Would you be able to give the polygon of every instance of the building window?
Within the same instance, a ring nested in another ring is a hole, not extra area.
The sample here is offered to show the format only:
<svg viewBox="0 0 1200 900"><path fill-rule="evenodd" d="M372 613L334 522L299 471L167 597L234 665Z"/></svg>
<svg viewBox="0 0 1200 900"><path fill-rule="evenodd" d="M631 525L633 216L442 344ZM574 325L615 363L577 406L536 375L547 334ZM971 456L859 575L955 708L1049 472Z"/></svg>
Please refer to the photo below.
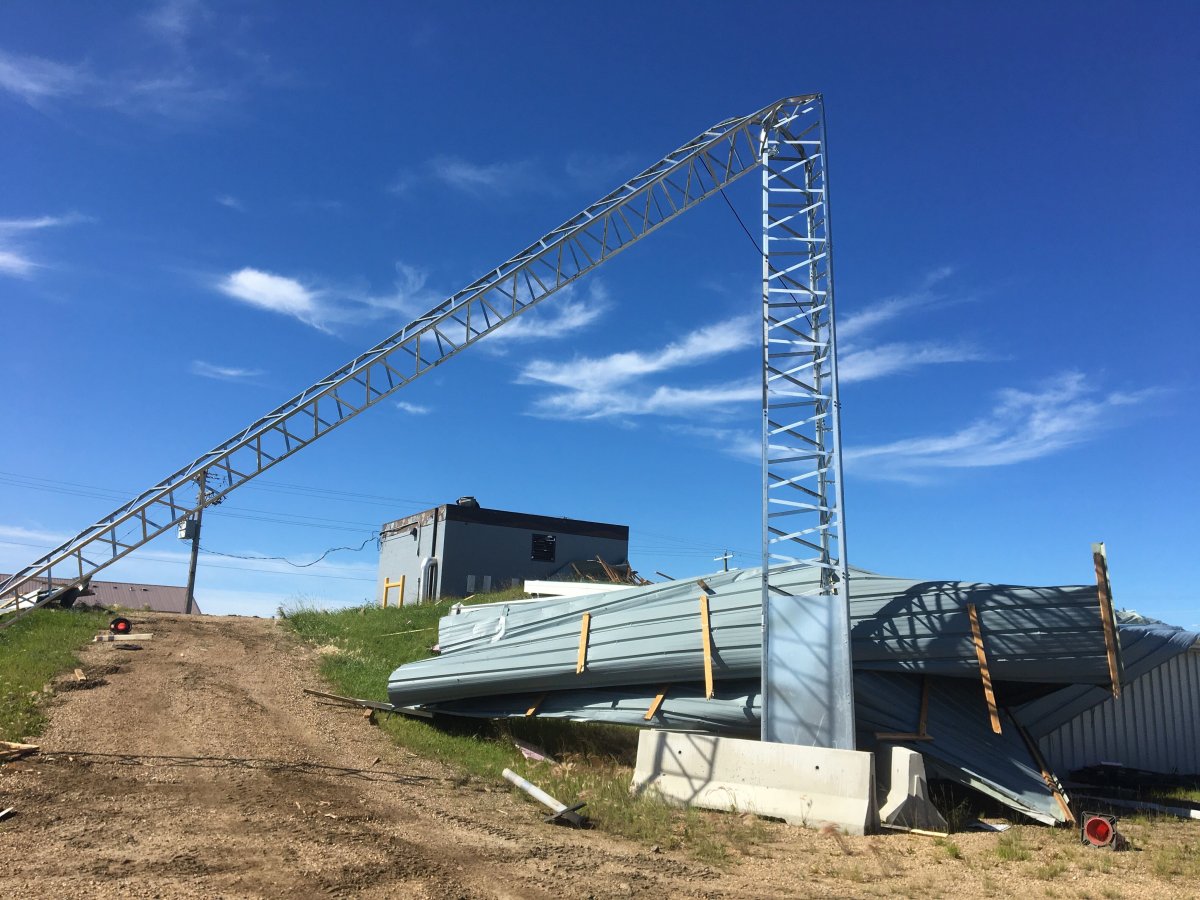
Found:
<svg viewBox="0 0 1200 900"><path fill-rule="evenodd" d="M532 537L531 560L538 561L554 562L556 555L556 539L555 535L539 534L534 533Z"/></svg>

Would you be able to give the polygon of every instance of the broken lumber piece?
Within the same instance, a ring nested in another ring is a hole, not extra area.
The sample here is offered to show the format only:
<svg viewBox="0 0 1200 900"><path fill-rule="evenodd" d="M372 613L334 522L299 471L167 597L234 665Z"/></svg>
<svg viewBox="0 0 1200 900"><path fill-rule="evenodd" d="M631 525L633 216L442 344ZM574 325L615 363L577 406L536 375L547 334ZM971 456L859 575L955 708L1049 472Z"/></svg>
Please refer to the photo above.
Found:
<svg viewBox="0 0 1200 900"><path fill-rule="evenodd" d="M39 745L5 741L0 741L0 761L11 761L26 755L38 752L41 749Z"/></svg>
<svg viewBox="0 0 1200 900"><path fill-rule="evenodd" d="M154 633L135 633L113 634L106 632L101 632L94 637L93 642L113 642L143 640L149 640L154 637Z"/></svg>

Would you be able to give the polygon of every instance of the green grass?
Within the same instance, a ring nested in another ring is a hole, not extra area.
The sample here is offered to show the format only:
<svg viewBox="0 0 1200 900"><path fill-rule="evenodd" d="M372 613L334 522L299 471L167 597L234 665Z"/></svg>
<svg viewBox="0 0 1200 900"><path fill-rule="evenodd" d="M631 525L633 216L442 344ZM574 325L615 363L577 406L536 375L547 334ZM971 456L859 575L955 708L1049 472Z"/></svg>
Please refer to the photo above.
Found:
<svg viewBox="0 0 1200 900"><path fill-rule="evenodd" d="M0 739L14 741L36 737L46 725L45 707L50 697L49 682L57 675L78 665L75 653L98 630L102 630L108 618L104 612L89 610L40 609L0 631Z"/></svg>
<svg viewBox="0 0 1200 900"><path fill-rule="evenodd" d="M709 863L722 864L736 856L734 848L764 841L768 829L759 819L673 807L652 798L631 799L629 792L638 730L619 726L587 725L537 718L495 721L442 718L434 724L401 716L383 716L379 725L395 742L424 757L437 759L468 775L500 782L502 768L511 768L566 803L587 802L586 814L601 829L668 849L683 848ZM437 636L437 622L457 600L446 600L436 604L391 608L365 607L329 612L303 607L281 611L287 625L321 652L320 671L338 693L363 699L386 700L387 677L399 665L429 657ZM540 746L560 761L558 766L527 761L512 744L513 737ZM473 597L471 604L523 598L519 589Z"/></svg>
<svg viewBox="0 0 1200 900"><path fill-rule="evenodd" d="M1022 861L1029 860L1031 855L1017 829L1013 828L1000 835L997 841L995 849L996 854L1001 860L1010 861Z"/></svg>

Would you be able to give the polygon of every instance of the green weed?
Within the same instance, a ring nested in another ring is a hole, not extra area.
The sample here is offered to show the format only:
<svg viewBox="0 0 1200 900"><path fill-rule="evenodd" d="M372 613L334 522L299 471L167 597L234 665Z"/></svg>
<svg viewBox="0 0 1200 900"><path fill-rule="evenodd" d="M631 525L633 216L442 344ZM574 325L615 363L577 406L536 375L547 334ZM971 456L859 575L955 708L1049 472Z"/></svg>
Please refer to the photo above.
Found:
<svg viewBox="0 0 1200 900"><path fill-rule="evenodd" d="M1030 852L1025 846L1020 834L1013 828L999 836L995 849L996 854L1002 861L1024 861L1030 859Z"/></svg>
<svg viewBox="0 0 1200 900"><path fill-rule="evenodd" d="M587 802L584 812L602 829L668 849L683 849L697 858L715 865L726 865L738 855L734 848L763 842L769 828L757 818L677 808L653 797L631 798L629 791L638 733L636 729L618 726L584 725L557 720L532 718L496 721L441 717L432 722L399 716L383 716L379 725L396 743L422 756L439 760L467 774L495 781L507 766L567 803ZM436 604L390 608L366 607L327 612L300 604L280 611L285 623L307 642L321 649L319 670L338 693L363 699L386 700L387 677L399 665L429 657L437 640L437 623L455 601L447 600ZM515 737L543 748L560 762L558 766L526 760L512 744ZM471 604L522 598L518 589L471 598Z"/></svg>
<svg viewBox="0 0 1200 900"><path fill-rule="evenodd" d="M52 694L48 683L54 676L79 664L75 653L107 620L106 613L97 610L43 608L27 615L16 623L0 631L0 739L15 741L38 735L46 724L45 707Z"/></svg>

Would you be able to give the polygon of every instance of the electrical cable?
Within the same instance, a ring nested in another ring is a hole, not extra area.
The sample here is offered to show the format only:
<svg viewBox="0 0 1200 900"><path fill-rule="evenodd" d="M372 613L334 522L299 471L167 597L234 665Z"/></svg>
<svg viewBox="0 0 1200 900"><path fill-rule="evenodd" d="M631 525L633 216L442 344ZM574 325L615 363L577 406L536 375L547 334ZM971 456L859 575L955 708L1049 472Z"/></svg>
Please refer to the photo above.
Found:
<svg viewBox="0 0 1200 900"><path fill-rule="evenodd" d="M737 221L760 255L764 256L766 255L761 246L745 224L734 206L726 194L723 188L719 191L728 207L733 214Z"/></svg>
<svg viewBox="0 0 1200 900"><path fill-rule="evenodd" d="M330 548L313 561L305 563L294 562L284 557L276 556L257 556L230 554L201 547L199 549L205 553L234 559L268 561L280 561L297 568L304 568L313 566L325 559L331 553L341 551L360 552L373 540L378 541L378 533L375 533L356 548L352 547L342 547Z"/></svg>

